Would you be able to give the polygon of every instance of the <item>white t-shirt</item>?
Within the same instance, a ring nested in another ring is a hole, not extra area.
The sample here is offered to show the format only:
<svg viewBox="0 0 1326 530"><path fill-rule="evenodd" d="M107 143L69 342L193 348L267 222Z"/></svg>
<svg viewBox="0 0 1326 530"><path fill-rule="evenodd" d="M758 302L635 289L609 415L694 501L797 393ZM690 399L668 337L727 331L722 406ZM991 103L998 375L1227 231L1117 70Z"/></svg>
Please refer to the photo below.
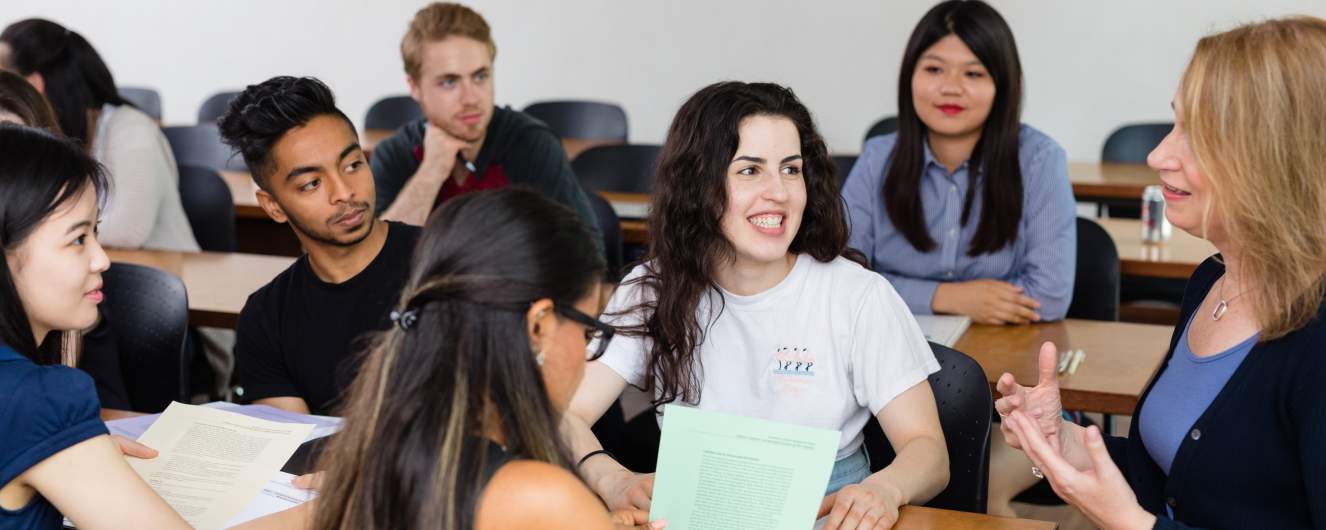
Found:
<svg viewBox="0 0 1326 530"><path fill-rule="evenodd" d="M696 371L701 384L698 408L840 431L839 459L849 456L862 445L864 424L898 395L940 369L924 336L903 300L883 277L842 257L825 264L806 254L799 255L789 275L775 287L753 296L740 296L722 290L702 297L697 312L701 329L706 329L711 309L723 301L725 305L708 330L696 356ZM643 386L651 339L618 335L612 339L602 361L634 386ZM603 321L620 326L639 323L640 314L610 315L635 305L652 293L629 281L645 274L643 264L632 271L609 302Z"/></svg>

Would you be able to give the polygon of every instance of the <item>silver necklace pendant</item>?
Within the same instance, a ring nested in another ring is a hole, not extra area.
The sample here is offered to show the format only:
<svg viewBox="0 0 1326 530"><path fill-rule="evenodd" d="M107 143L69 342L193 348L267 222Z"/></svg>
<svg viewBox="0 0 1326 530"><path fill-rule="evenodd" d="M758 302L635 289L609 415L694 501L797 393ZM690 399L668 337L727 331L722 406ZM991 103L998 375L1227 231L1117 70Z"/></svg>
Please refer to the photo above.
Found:
<svg viewBox="0 0 1326 530"><path fill-rule="evenodd" d="M1228 309L1228 302L1222 299L1212 312L1211 317L1215 322L1221 319Z"/></svg>

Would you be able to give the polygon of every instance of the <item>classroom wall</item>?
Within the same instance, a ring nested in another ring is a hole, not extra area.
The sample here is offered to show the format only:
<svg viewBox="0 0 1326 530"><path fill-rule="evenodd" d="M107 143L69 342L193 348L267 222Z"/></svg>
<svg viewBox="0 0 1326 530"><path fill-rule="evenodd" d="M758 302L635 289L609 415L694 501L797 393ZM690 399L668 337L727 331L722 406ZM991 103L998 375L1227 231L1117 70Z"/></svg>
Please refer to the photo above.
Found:
<svg viewBox="0 0 1326 530"><path fill-rule="evenodd" d="M475 0L470 4L488 18L499 46L496 68L497 102L519 108L539 99L574 98L615 101L628 111L632 142L660 142L677 105L702 85L721 79L770 80L792 86L813 112L833 152L857 153L865 130L878 118L896 111L897 64L913 25L931 5L931 1L644 0L566 0L554 1ZM214 91L239 88L277 74L315 75L332 85L345 111L360 124L369 105L382 96L407 92L397 46L411 16L425 2L400 0L224 0L6 0L0 10L0 24L35 15L50 18L84 34L103 55L121 85L153 86L162 92L166 124L193 124L199 104ZM1113 1L991 0L1009 22L1018 41L1026 76L1024 120L1057 138L1073 160L1097 160L1106 135L1123 122L1170 120L1169 99L1198 37L1243 22L1296 13L1326 16L1326 2L1306 0L1219 0Z"/></svg>

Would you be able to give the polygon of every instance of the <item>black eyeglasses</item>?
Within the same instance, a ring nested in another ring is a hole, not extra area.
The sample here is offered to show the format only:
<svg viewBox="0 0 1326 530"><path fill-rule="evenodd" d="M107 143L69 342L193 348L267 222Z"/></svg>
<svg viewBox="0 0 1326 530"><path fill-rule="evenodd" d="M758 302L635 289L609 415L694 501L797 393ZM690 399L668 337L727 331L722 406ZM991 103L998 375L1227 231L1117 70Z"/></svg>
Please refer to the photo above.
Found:
<svg viewBox="0 0 1326 530"><path fill-rule="evenodd" d="M594 353L588 356L587 361L594 361L604 356L608 344L616 332L616 328L587 315L575 309L571 304L561 303L554 303L554 312L559 314L585 327L585 335L586 343L589 344L596 340L598 341L597 349Z"/></svg>

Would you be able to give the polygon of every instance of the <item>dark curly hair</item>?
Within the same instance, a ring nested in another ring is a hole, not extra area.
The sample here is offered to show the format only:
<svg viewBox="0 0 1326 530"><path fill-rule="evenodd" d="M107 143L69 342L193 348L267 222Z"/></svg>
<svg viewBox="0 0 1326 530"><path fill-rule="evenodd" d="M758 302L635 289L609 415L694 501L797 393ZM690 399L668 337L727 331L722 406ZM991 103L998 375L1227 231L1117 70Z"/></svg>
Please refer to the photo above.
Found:
<svg viewBox="0 0 1326 530"><path fill-rule="evenodd" d="M809 112L789 88L769 83L720 82L703 88L684 103L672 123L659 158L654 192L648 223L651 245L645 256L645 274L628 281L653 293L644 302L621 313L641 315L641 325L624 328L622 334L648 337L652 342L644 391L656 394L655 406L675 401L699 402L699 382L694 367L695 352L702 345L708 324L701 326L696 313L700 297L718 287L713 278L718 266L733 256L735 250L722 232L721 221L727 206L726 174L740 141L739 129L743 119L753 116L781 116L793 122L799 133L807 200L800 227L788 250L794 254L805 253L824 263L844 255L864 264L864 256L847 248L848 230L845 205L839 195L835 166ZM712 313L711 322L721 314L722 308Z"/></svg>
<svg viewBox="0 0 1326 530"><path fill-rule="evenodd" d="M351 120L336 107L334 94L327 85L313 77L278 76L248 87L231 101L225 113L217 122L223 141L241 155L252 172L254 180L262 189L270 191L266 180L274 169L270 155L273 146L288 130L305 125L317 116L331 115L341 118L357 137L357 133Z"/></svg>

